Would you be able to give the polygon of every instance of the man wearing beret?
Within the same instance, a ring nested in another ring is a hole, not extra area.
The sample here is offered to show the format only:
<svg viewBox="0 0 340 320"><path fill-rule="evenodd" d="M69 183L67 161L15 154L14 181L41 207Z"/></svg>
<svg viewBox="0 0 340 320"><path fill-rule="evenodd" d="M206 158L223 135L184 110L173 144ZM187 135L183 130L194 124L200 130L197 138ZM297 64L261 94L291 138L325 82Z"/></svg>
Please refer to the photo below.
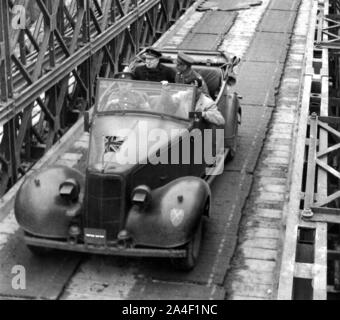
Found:
<svg viewBox="0 0 340 320"><path fill-rule="evenodd" d="M163 81L167 81L170 83L174 83L176 74L175 70L160 63L160 59L162 55L162 53L153 48L150 47L145 50L144 56L145 60L145 64L137 66L132 72L134 79L136 80L153 81L158 82Z"/></svg>
<svg viewBox="0 0 340 320"><path fill-rule="evenodd" d="M176 66L177 70L175 81L177 83L189 84L194 83L194 81L198 79L201 81L202 85L202 89L203 93L209 96L209 91L207 85L202 77L199 73L192 69L192 65L194 64L194 59L182 52L179 52L177 58Z"/></svg>

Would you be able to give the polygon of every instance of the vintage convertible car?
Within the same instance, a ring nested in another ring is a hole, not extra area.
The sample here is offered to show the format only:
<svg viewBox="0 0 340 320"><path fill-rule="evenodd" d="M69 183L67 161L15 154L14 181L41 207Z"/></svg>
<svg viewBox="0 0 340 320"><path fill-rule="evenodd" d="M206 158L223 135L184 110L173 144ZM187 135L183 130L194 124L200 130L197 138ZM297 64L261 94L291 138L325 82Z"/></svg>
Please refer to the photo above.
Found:
<svg viewBox="0 0 340 320"><path fill-rule="evenodd" d="M63 166L50 167L36 173L25 180L17 194L15 202L15 216L25 235L25 240L29 248L36 253L48 248L112 255L155 257L170 257L175 266L182 269L190 269L194 267L199 254L203 216L209 216L211 199L210 184L223 170L225 160L234 156L236 149L236 140L240 107L236 93L228 94L229 73L239 59L235 59L220 66L207 66L199 65L195 67L206 79L212 95L216 95L216 103L227 121L223 127L211 126L203 120L200 113L195 112L195 97L197 88L191 85L167 84L129 80L123 73L121 79L98 79L96 103L91 118L86 114L84 127L90 134L87 164L85 173Z"/></svg>

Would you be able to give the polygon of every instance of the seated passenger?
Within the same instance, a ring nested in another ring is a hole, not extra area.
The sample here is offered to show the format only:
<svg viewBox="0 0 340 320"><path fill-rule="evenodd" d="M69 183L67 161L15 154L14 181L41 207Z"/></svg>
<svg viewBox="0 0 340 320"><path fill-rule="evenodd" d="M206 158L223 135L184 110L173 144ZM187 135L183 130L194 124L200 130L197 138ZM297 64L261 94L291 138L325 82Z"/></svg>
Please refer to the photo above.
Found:
<svg viewBox="0 0 340 320"><path fill-rule="evenodd" d="M145 61L144 65L137 66L134 70L130 70L127 68L124 69L124 73L130 71L132 74L134 79L136 80L153 81L158 82L163 81L167 81L174 84L176 74L175 70L160 63L160 58L162 57L162 53L150 47L146 49L144 55Z"/></svg>
<svg viewBox="0 0 340 320"><path fill-rule="evenodd" d="M178 55L176 63L176 67L177 71L175 79L176 84L177 83L181 83L185 84L192 83L195 79L199 79L202 83L202 89L205 94L209 96L209 92L208 87L203 78L199 73L192 69L192 65L194 64L194 60L189 56L182 52L179 52Z"/></svg>
<svg viewBox="0 0 340 320"><path fill-rule="evenodd" d="M202 83L200 79L195 79L193 83L188 84L195 84L197 88L195 104L195 111L202 112L202 116L208 123L220 126L225 124L225 120L223 116L219 110L214 100L212 99L204 93L203 94ZM162 99L162 103L167 108L173 112L167 111L167 113L173 114L177 116L187 118L187 112L188 108L187 104L191 102L191 91L181 91L171 96L163 94ZM167 88L166 87L166 83L163 83L163 87ZM162 92L166 92L164 88Z"/></svg>

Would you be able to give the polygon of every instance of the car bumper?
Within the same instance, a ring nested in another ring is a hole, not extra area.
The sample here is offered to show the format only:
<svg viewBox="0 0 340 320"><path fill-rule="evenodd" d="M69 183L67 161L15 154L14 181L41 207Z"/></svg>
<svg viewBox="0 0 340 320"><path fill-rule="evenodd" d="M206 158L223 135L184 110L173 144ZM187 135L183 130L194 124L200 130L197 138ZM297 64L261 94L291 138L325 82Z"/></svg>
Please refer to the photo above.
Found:
<svg viewBox="0 0 340 320"><path fill-rule="evenodd" d="M173 249L151 248L147 248L143 247L133 248L115 245L103 245L99 246L80 243L74 243L66 241L38 238L26 235L24 238L27 245L56 249L70 251L106 255L122 256L141 257L158 257L167 258L165 257L177 258L186 257L187 254L185 249Z"/></svg>

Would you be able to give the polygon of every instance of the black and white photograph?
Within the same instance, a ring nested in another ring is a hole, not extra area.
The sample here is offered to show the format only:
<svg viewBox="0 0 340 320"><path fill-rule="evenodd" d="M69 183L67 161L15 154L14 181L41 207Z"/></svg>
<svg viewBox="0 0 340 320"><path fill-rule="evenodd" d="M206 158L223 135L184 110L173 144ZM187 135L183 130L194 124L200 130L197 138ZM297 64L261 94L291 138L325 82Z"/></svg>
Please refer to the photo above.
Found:
<svg viewBox="0 0 340 320"><path fill-rule="evenodd" d="M340 0L0 0L0 301L41 300L108 301L115 319L159 319L177 317L210 319L228 319L228 310L235 300L247 301L340 300Z"/></svg>

